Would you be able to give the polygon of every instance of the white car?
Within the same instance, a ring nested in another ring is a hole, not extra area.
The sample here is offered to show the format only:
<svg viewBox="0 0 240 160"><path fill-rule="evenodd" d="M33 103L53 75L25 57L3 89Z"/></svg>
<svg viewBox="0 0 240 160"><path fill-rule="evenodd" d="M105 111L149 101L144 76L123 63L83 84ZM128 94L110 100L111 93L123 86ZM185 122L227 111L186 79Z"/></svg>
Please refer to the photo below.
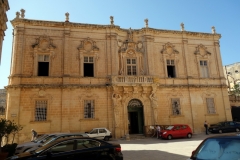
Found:
<svg viewBox="0 0 240 160"><path fill-rule="evenodd" d="M111 133L108 129L104 128L94 128L89 132L85 132L88 136L92 138L101 139L107 141L111 138L112 138L112 134Z"/></svg>

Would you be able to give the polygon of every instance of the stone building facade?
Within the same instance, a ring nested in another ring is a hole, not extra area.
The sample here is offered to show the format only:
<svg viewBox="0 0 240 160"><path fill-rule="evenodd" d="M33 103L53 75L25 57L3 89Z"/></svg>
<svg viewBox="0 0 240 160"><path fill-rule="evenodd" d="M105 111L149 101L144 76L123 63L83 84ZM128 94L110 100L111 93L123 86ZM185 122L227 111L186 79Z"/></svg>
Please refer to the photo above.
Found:
<svg viewBox="0 0 240 160"><path fill-rule="evenodd" d="M0 61L1 63L2 47L3 42L5 34L6 33L4 33L7 28L7 24L6 23L8 20L6 13L10 8L9 7L8 0L1 0L0 3L0 27L1 25L0 30Z"/></svg>
<svg viewBox="0 0 240 160"><path fill-rule="evenodd" d="M14 34L13 53L11 71L7 88L7 118L13 120L24 127L19 136L18 141L21 142L30 139L30 130L33 128L40 133L59 132L81 132L88 131L94 127L105 127L112 131L113 137L118 138L129 134L146 134L150 125L166 125L178 123L189 124L195 133L204 132L203 123L206 119L210 123L226 120L231 120L231 115L226 82L223 71L219 43L221 35L216 33L214 27L212 33L189 32L184 30L185 25L181 24L181 31L167 30L148 28L148 20L145 20L146 26L141 29L124 29L114 24L113 17L110 17L110 25L83 24L70 22L68 13L66 13L66 21L61 22L25 19L20 13L11 22L14 28Z"/></svg>

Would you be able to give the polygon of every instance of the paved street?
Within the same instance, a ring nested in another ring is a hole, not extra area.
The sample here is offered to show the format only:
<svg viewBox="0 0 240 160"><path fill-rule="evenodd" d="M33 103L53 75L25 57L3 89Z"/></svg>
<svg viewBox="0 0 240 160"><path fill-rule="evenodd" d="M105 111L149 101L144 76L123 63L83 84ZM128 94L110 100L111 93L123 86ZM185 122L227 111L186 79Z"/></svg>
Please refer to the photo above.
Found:
<svg viewBox="0 0 240 160"><path fill-rule="evenodd" d="M220 135L218 134L214 134L206 135L203 133L199 134L195 134L191 139L183 138L184 139L163 140L149 137L142 139L135 139L127 141L128 140L116 140L117 142L121 144L123 156L124 156L124 160L185 160L190 157L192 151L199 145L201 141L207 137L216 135ZM232 134L236 134L234 133L226 133L221 135Z"/></svg>

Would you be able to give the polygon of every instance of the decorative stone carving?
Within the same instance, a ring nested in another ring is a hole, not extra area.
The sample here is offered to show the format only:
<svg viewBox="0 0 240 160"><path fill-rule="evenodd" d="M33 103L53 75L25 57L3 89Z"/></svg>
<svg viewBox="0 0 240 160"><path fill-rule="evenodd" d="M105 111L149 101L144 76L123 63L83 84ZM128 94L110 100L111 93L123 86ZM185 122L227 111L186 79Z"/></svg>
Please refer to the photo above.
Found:
<svg viewBox="0 0 240 160"><path fill-rule="evenodd" d="M19 10L21 11L21 18L24 18L25 16L25 10L23 9Z"/></svg>
<svg viewBox="0 0 240 160"><path fill-rule="evenodd" d="M119 112L121 111L119 111L122 104L121 99L122 101L122 98L120 94L114 93L112 95L113 105L114 119L116 129L118 127L119 127L120 118L119 116Z"/></svg>
<svg viewBox="0 0 240 160"><path fill-rule="evenodd" d="M20 17L20 12L16 12L16 19L19 19Z"/></svg>
<svg viewBox="0 0 240 160"><path fill-rule="evenodd" d="M212 26L212 34L216 34L216 31L214 26Z"/></svg>
<svg viewBox="0 0 240 160"><path fill-rule="evenodd" d="M167 54L171 55L174 54L178 54L179 52L175 49L174 48L175 46L169 42L167 43L164 45L163 44L163 49L161 51L162 54Z"/></svg>
<svg viewBox="0 0 240 160"><path fill-rule="evenodd" d="M40 53L40 54L43 53L49 54L52 57L50 58L54 58L55 56L55 54L54 49L57 48L53 45L52 41L53 40L48 37L49 36L44 35L42 37L41 35L38 39L37 37L36 40L35 44L32 45L32 47L34 50L34 56L35 56Z"/></svg>
<svg viewBox="0 0 240 160"><path fill-rule="evenodd" d="M184 23L182 23L180 24L181 28L181 31L185 31L184 27Z"/></svg>
<svg viewBox="0 0 240 160"><path fill-rule="evenodd" d="M211 53L207 51L207 47L205 47L205 46L201 44L196 47L196 52L195 50L194 54L197 55L204 57L208 55L211 55Z"/></svg>
<svg viewBox="0 0 240 160"><path fill-rule="evenodd" d="M145 27L148 28L148 19L143 20L145 21Z"/></svg>
<svg viewBox="0 0 240 160"><path fill-rule="evenodd" d="M110 21L111 25L114 25L114 19L113 21L114 17L112 16L110 16Z"/></svg>
<svg viewBox="0 0 240 160"><path fill-rule="evenodd" d="M97 61L99 57L98 56L99 49L96 45L96 42L92 40L89 37L81 41L79 47L77 48L79 52L78 57L77 55L77 59L83 59L81 58L85 55L94 56Z"/></svg>
<svg viewBox="0 0 240 160"><path fill-rule="evenodd" d="M67 13L69 12L65 13L66 18L65 21L65 22L69 22L69 13Z"/></svg>
<svg viewBox="0 0 240 160"><path fill-rule="evenodd" d="M157 108L158 110L158 99L155 92L153 90L149 97L151 101L152 110L153 110L154 119L154 123L157 124L158 124L158 115L157 110L158 112Z"/></svg>

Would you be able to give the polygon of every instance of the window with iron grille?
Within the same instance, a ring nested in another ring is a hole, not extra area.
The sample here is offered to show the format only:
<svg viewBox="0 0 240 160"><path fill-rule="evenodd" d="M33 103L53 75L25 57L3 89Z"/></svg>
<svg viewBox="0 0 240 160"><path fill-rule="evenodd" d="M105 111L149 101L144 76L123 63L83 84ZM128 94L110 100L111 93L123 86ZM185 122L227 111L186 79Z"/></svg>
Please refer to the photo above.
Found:
<svg viewBox="0 0 240 160"><path fill-rule="evenodd" d="M5 108L2 106L0 106L0 115L5 115Z"/></svg>
<svg viewBox="0 0 240 160"><path fill-rule="evenodd" d="M207 106L207 112L210 114L215 114L216 112L214 104L214 98L206 98Z"/></svg>
<svg viewBox="0 0 240 160"><path fill-rule="evenodd" d="M35 121L46 121L47 119L47 101L45 100L38 100L37 102L36 100L35 107Z"/></svg>
<svg viewBox="0 0 240 160"><path fill-rule="evenodd" d="M135 59L130 58L132 59L128 58L127 61L127 75L136 75L137 73L137 68L136 59L134 58Z"/></svg>
<svg viewBox="0 0 240 160"><path fill-rule="evenodd" d="M202 78L208 78L209 77L208 70L208 65L206 60L200 60L200 73Z"/></svg>
<svg viewBox="0 0 240 160"><path fill-rule="evenodd" d="M176 98L175 99L171 99L172 103L172 114L175 115L180 115L181 113L180 100L181 99Z"/></svg>
<svg viewBox="0 0 240 160"><path fill-rule="evenodd" d="M170 78L175 78L176 76L175 65L174 60L167 60L167 74L169 75L166 75Z"/></svg>
<svg viewBox="0 0 240 160"><path fill-rule="evenodd" d="M85 100L84 103L84 118L94 118L94 100Z"/></svg>

